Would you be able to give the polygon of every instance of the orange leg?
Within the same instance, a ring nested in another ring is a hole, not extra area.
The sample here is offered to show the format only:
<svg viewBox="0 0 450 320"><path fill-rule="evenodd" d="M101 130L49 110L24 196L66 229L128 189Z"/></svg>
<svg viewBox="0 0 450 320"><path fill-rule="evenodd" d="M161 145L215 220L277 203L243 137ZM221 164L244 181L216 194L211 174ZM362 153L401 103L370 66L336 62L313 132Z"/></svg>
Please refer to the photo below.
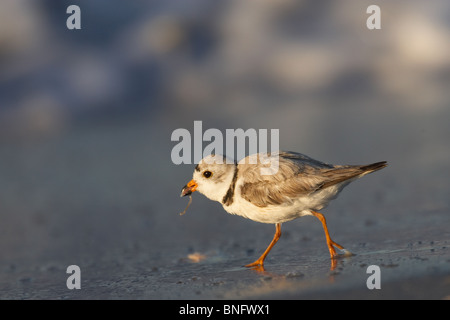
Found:
<svg viewBox="0 0 450 320"><path fill-rule="evenodd" d="M327 244L330 254L330 255L333 260L336 256L336 251L334 247L334 246L344 251L344 247L338 244L332 240L329 234L327 226L325 217L321 213L313 211L311 211L314 216L318 218L321 222L325 233Z"/></svg>
<svg viewBox="0 0 450 320"><path fill-rule="evenodd" d="M263 267L264 261L266 257L272 248L280 238L281 236L281 224L277 222L276 227L276 231L273 239L263 254L254 262L244 266L247 267L256 267L263 270L264 269Z"/></svg>

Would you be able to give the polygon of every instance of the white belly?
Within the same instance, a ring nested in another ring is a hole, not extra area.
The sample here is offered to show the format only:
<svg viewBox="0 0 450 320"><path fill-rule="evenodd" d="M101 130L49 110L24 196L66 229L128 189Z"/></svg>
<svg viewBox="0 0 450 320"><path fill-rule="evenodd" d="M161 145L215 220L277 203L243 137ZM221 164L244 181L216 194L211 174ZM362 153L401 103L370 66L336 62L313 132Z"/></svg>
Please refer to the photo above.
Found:
<svg viewBox="0 0 450 320"><path fill-rule="evenodd" d="M311 210L317 211L322 209L328 205L329 201L335 198L342 188L339 186L333 186L306 196L300 197L292 202L287 202L281 205L271 205L264 207L259 207L254 205L236 194L233 203L229 206L224 206L224 209L229 213L237 215L259 222L272 224L285 222L307 215L311 215Z"/></svg>

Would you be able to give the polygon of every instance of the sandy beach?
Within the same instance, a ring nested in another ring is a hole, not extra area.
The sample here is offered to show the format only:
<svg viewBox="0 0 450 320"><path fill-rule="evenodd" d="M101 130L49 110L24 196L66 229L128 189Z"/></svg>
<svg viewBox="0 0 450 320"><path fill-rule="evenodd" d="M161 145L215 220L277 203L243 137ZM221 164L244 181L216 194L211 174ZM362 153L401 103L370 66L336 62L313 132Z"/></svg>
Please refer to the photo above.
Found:
<svg viewBox="0 0 450 320"><path fill-rule="evenodd" d="M115 125L89 126L68 132L61 138L2 148L2 216L0 248L2 253L0 282L2 299L317 299L443 299L448 298L450 282L449 273L450 251L449 246L448 183L445 166L419 166L414 160L405 162L400 154L380 158L390 160L390 167L353 183L325 210L331 235L355 255L338 260L337 268L332 271L321 224L314 217L307 217L283 224L283 235L267 259L265 272L261 273L241 267L258 257L273 237L274 227L227 214L218 203L214 203L199 194L194 194L192 204L185 215L179 216L188 200L179 196L180 189L190 177L193 165L174 166L168 158L170 143L144 139L158 135L160 128L135 121L119 127ZM81 268L81 290L68 290L66 268L73 263ZM366 284L369 265L379 265L381 272L381 289L369 290Z"/></svg>

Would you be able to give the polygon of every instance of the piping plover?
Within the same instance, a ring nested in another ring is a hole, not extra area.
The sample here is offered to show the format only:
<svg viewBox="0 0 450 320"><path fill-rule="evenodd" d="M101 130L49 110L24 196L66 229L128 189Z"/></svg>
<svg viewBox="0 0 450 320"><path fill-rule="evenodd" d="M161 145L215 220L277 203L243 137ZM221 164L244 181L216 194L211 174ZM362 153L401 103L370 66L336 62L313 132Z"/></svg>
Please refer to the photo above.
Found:
<svg viewBox="0 0 450 320"><path fill-rule="evenodd" d="M321 221L332 261L332 269L335 264L336 251L334 247L345 250L342 246L333 241L329 234L325 217L318 211L326 207L330 201L336 197L344 187L354 180L387 166L386 161L365 165L337 165L327 164L296 152L278 152L267 155L258 154L249 156L236 163L220 155L210 155L202 159L195 168L192 180L182 189L181 196L190 195L193 191L198 191L210 199L222 203L224 209L229 213L241 216L258 222L275 224L276 230L273 240L262 255L254 262L245 266L263 270L264 260L272 248L281 236L281 223L289 221L307 215L313 215ZM261 174L261 169L270 167L274 160L277 164L276 169L272 174Z"/></svg>

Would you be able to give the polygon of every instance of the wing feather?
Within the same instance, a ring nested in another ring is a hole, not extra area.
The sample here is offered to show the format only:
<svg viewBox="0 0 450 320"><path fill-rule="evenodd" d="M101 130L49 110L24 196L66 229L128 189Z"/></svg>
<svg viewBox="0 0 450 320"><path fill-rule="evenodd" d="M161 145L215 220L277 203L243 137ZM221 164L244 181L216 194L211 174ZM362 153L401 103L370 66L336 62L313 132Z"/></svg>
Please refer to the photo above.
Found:
<svg viewBox="0 0 450 320"><path fill-rule="evenodd" d="M241 186L240 191L241 196L248 201L259 207L265 207L269 205L280 205L286 203L290 203L297 198L301 196L310 194L322 189L380 169L385 166L378 162L378 166L336 166L324 163L313 159L302 154L291 152L282 152L271 155L273 157L279 156L279 165L277 173L270 175L260 175L261 166L270 166L259 163L255 164L249 164L246 160L248 157L239 162L239 170L244 182Z"/></svg>

